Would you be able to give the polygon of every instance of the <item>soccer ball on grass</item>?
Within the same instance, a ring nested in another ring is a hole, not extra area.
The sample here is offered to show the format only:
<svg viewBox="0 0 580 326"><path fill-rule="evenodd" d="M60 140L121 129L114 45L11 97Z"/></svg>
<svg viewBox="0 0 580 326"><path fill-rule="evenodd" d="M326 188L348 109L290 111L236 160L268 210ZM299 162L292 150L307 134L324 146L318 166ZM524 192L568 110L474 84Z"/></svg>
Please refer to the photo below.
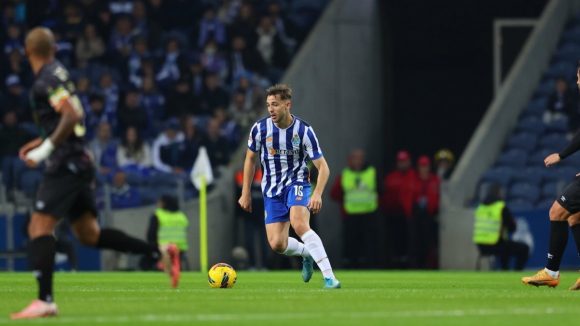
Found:
<svg viewBox="0 0 580 326"><path fill-rule="evenodd" d="M236 272L230 265L223 263L218 263L211 268L208 273L208 281L209 285L213 288L231 288L235 285L237 278Z"/></svg>

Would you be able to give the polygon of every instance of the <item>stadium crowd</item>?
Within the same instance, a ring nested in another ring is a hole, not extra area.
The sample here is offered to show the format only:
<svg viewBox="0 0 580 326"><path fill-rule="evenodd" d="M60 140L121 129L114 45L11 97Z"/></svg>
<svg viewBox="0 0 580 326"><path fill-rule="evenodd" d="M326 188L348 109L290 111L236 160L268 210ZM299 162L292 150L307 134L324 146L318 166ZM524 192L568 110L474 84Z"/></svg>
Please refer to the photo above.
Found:
<svg viewBox="0 0 580 326"><path fill-rule="evenodd" d="M43 0L34 2L14 0L4 2L0 8L1 42L4 53L0 65L0 113L3 118L0 131L0 139L5 145L0 150L3 183L11 200L15 189L32 195L41 172L28 170L18 158L18 148L39 134L34 124L34 115L28 94L34 76L25 58L23 37L32 26L46 26L54 32L57 49L56 58L66 65L76 85L78 96L85 110L86 137L97 166L96 173L99 184L113 183L113 207L129 207L152 203L159 197L158 186L153 180L185 179L195 160L200 145L207 148L211 164L215 168L225 165L241 139L241 135L265 108L264 88L279 81L297 49L320 14L327 1L211 0ZM187 197L195 196L192 186L186 193Z"/></svg>

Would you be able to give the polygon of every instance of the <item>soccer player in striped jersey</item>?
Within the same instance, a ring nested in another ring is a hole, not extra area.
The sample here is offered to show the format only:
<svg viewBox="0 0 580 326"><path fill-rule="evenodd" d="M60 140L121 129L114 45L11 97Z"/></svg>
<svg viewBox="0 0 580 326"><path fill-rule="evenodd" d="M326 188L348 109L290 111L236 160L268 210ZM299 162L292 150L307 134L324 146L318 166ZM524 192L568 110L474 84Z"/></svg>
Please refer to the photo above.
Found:
<svg viewBox="0 0 580 326"><path fill-rule="evenodd" d="M312 127L306 122L290 113L292 92L291 88L286 85L278 84L267 89L267 106L270 117L264 118L255 123L250 133L244 169L243 188L239 203L245 211L252 212L250 190L255 170L255 160L259 155L263 172L262 189L264 198L266 231L270 246L276 252L290 256L303 256L302 278L304 282L309 282L313 273L313 265L315 261L323 274L325 281L324 289L340 288L341 284L335 277L320 237L309 226L310 212L316 214L321 210L322 204L321 195L329 177L329 168ZM311 188L307 163L309 157L319 171L316 189L311 193ZM302 241L289 237L289 226L293 228Z"/></svg>

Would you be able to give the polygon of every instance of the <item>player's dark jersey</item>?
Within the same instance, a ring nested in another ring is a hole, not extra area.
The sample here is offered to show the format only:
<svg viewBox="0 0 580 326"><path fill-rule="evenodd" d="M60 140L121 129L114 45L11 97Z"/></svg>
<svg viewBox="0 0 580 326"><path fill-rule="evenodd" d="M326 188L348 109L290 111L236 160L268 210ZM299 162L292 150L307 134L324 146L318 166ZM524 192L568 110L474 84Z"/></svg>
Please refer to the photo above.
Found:
<svg viewBox="0 0 580 326"><path fill-rule="evenodd" d="M69 74L65 67L57 60L53 61L43 66L37 75L31 91L31 99L34 117L43 138L49 137L56 129L60 121L61 115L57 111L60 106L68 99L79 115L83 116L84 112L82 105L75 92L74 84L70 79ZM85 142L83 138L85 131L84 121L75 126L74 130L67 140L56 148L49 157L47 161L46 173L53 173L61 169L66 168L75 172L92 169L92 163L89 155L85 150Z"/></svg>

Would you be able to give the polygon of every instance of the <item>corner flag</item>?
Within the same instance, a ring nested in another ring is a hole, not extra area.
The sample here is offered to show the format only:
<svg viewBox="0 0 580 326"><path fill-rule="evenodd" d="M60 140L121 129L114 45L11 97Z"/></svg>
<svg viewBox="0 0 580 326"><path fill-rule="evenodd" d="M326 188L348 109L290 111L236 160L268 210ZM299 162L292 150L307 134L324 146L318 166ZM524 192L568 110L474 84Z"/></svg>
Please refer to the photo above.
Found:
<svg viewBox="0 0 580 326"><path fill-rule="evenodd" d="M200 258L201 272L203 273L207 272L208 264L207 237L207 185L211 184L214 180L212 169L206 148L202 146L199 150L198 155L190 175L190 178L195 187L199 190L200 194L199 198L200 208Z"/></svg>

